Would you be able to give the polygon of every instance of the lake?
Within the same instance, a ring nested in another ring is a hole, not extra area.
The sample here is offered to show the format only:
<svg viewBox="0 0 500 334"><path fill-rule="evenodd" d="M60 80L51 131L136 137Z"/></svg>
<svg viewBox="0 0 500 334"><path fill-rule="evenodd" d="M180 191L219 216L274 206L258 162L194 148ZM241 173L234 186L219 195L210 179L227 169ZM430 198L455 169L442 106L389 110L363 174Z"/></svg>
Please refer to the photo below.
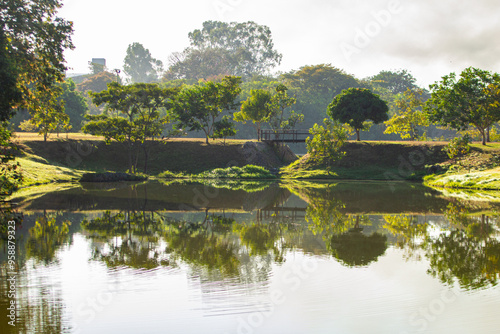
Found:
<svg viewBox="0 0 500 334"><path fill-rule="evenodd" d="M460 195L446 195L415 183L393 182L230 182L184 183L151 181L146 183L88 184L17 198L14 210L4 221L16 214L20 216L15 226L15 267L9 265L9 240L1 240L0 333L257 333L498 333L500 302L500 223L497 202ZM15 326L8 325L11 302L15 305Z"/></svg>

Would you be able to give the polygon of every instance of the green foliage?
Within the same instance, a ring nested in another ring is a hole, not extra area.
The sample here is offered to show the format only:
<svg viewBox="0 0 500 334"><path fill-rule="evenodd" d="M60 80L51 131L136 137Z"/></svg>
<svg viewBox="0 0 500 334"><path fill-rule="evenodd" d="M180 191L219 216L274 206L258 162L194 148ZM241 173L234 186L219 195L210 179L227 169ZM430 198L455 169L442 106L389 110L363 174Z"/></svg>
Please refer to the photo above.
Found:
<svg viewBox="0 0 500 334"><path fill-rule="evenodd" d="M232 137L236 135L237 131L235 128L235 124L231 121L229 116L225 115L220 121L215 122L214 127L212 138L223 138L224 140L224 144L225 146L225 141L227 137Z"/></svg>
<svg viewBox="0 0 500 334"><path fill-rule="evenodd" d="M73 80L69 79L61 84L62 89L62 93L59 98L64 104L64 109L69 118L69 124L72 130L76 132L80 130L86 114L88 109L87 103L84 96L76 90L76 86Z"/></svg>
<svg viewBox="0 0 500 334"><path fill-rule="evenodd" d="M385 101L381 100L378 95L374 94L368 89L349 88L336 96L328 107L327 113L332 119L340 122L349 124L356 132L358 141L360 140L359 135L359 131L366 128L364 122L371 121L376 124L388 120L388 107Z"/></svg>
<svg viewBox="0 0 500 334"><path fill-rule="evenodd" d="M100 92L107 89L107 85L112 82L118 81L116 75L106 71L97 74L86 77L84 81L76 85L77 89L81 92L86 92L90 91L95 93Z"/></svg>
<svg viewBox="0 0 500 334"><path fill-rule="evenodd" d="M241 108L239 112L234 113L234 121L241 122L252 121L255 125L259 133L262 123L265 122L271 112L271 108L272 94L268 91L261 89L251 90L250 96L242 103Z"/></svg>
<svg viewBox="0 0 500 334"><path fill-rule="evenodd" d="M22 93L17 84L18 71L15 65L14 61L11 57L10 45L5 34L5 28L2 24L0 27L0 80L1 85L0 94L0 122L6 121L14 115L14 107L21 102L22 97Z"/></svg>
<svg viewBox="0 0 500 334"><path fill-rule="evenodd" d="M132 83L149 83L158 81L163 71L163 63L159 60L152 58L152 57L148 49L145 49L143 45L139 43L133 43L128 46L123 68L125 73L129 76Z"/></svg>
<svg viewBox="0 0 500 334"><path fill-rule="evenodd" d="M309 131L312 136L307 138L306 141L307 152L309 153L310 159L317 163L326 165L329 167L336 161L340 160L345 154L342 148L349 135L348 131L345 127L338 123L333 122L325 117L323 122L325 127L316 124Z"/></svg>
<svg viewBox="0 0 500 334"><path fill-rule="evenodd" d="M171 65L165 74L164 78L168 80L196 80L201 79L212 80L222 75L227 75L236 73L237 62L231 55L230 51L219 48L206 48L202 49L192 48L187 48L182 52L176 52L170 55L169 60Z"/></svg>
<svg viewBox="0 0 500 334"><path fill-rule="evenodd" d="M304 66L297 70L283 74L279 77L285 85L289 88L289 92L295 96L297 100L296 104L294 108L304 114L304 128L311 128L315 123L321 123L323 119L327 116L326 110L333 98L342 92L342 90L354 87L359 88L368 88L368 85L358 80L353 76L340 69L334 67L330 64L321 64L317 65L312 65Z"/></svg>
<svg viewBox="0 0 500 334"><path fill-rule="evenodd" d="M439 123L440 125L447 126L457 130L466 130L471 124L480 132L484 146L486 142L486 129L500 120L500 75L472 67L469 67L460 74L460 78L457 79L455 73L443 77L441 82L431 85L431 98L426 102L425 109L429 116L430 121Z"/></svg>
<svg viewBox="0 0 500 334"><path fill-rule="evenodd" d="M56 252L58 248L68 241L69 227L72 222L66 221L59 225L57 224L55 218L39 217L36 220L35 226L29 230L29 237L27 241L26 249L28 258L32 257L39 261L47 264L51 262L55 259Z"/></svg>
<svg viewBox="0 0 500 334"><path fill-rule="evenodd" d="M60 97L62 94L62 88L59 86L55 86L51 89L41 90L34 93L37 97L36 101L32 102L29 110L31 118L21 123L20 128L25 131L38 131L38 135L43 135L45 143L50 133L70 130L69 121L69 116L64 111L64 104Z"/></svg>
<svg viewBox="0 0 500 334"><path fill-rule="evenodd" d="M72 23L56 16L57 10L61 8L62 4L59 0L46 0L42 2L21 0L0 1L0 23L2 30L10 45L9 52L9 58L15 62L16 71L10 73L17 76L17 83L22 93L20 107L25 109L36 110L40 104L40 99L44 100L53 90L54 83L63 81L65 76L64 51L73 48L70 36L73 32Z"/></svg>
<svg viewBox="0 0 500 334"><path fill-rule="evenodd" d="M14 157L13 152L16 148L14 144L10 141L11 137L11 133L7 130L7 126L5 122L1 122L0 125L0 200L7 195L10 195L14 189L15 189L22 183L23 177L21 172L19 163L13 163Z"/></svg>
<svg viewBox="0 0 500 334"><path fill-rule="evenodd" d="M247 165L243 167L237 167L219 168L209 171L201 173L195 176L201 178L221 178L244 179L269 179L276 178L276 176L263 167L259 166L251 165Z"/></svg>
<svg viewBox="0 0 500 334"><path fill-rule="evenodd" d="M220 82L209 81L202 85L187 87L182 90L178 95L173 106L173 112L178 123L174 126L179 130L203 131L205 135L207 145L210 137L212 137L215 125L221 115L225 111L235 110L238 105L235 101L241 90L240 86L241 78L231 76L227 76Z"/></svg>
<svg viewBox="0 0 500 334"><path fill-rule="evenodd" d="M395 133L400 135L402 139L418 140L426 136L420 136L419 127L425 127L430 125L426 114L422 111L422 107L424 104L422 96L424 90L420 89L412 90L409 89L401 94L399 94L395 102L398 110L396 114L392 118L385 122L384 122L387 127L384 133Z"/></svg>
<svg viewBox="0 0 500 334"><path fill-rule="evenodd" d="M178 92L178 88L160 88L158 84L139 83L127 86L123 86L114 82L108 85L108 89L99 93L92 93L93 101L97 106L105 103L108 113L115 115L88 115L89 122L83 126L82 132L103 136L108 144L114 139L127 145L129 152L129 164L131 173L135 173L137 166L137 159L133 160L133 152L135 147L141 146L144 150L145 158L144 172L146 173L148 156L147 146L145 142L148 138L161 136L165 126L172 117L168 114L162 116L160 112L163 108L169 108L174 98Z"/></svg>
<svg viewBox="0 0 500 334"><path fill-rule="evenodd" d="M275 89L276 93L271 97L269 104L269 108L270 112L265 119L273 130L286 129L291 129L295 127L296 123L303 121L304 115L296 112L290 109L288 118L285 118L285 111L296 103L296 98L288 95L288 89L284 84L279 84Z"/></svg>
<svg viewBox="0 0 500 334"><path fill-rule="evenodd" d="M380 72L376 75L369 78L369 79L373 85L387 89L393 94L400 94L405 92L408 90L412 91L419 88L415 83L416 79L406 70L402 69L398 71L390 71L384 70Z"/></svg>
<svg viewBox="0 0 500 334"><path fill-rule="evenodd" d="M469 136L467 135L463 135L465 136L454 138L452 139L444 149L450 159L467 154L470 150L470 145L471 141Z"/></svg>

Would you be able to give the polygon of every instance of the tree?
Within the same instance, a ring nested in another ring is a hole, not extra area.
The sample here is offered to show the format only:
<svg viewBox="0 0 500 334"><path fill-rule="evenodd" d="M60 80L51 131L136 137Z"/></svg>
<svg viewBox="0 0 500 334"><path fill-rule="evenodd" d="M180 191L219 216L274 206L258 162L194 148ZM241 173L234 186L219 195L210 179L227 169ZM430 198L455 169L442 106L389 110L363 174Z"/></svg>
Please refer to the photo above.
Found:
<svg viewBox="0 0 500 334"><path fill-rule="evenodd" d="M84 81L76 85L77 90L81 92L86 92L90 91L95 93L100 92L107 89L107 85L112 82L117 82L117 77L113 74L109 72L104 71L87 77Z"/></svg>
<svg viewBox="0 0 500 334"><path fill-rule="evenodd" d="M342 92L342 90L354 87L359 88L368 88L368 85L361 82L351 75L346 73L342 70L332 66L331 64L320 64L304 66L297 70L280 75L282 81L289 89L292 94L298 99L295 108L305 115L305 127L310 128L316 123L321 124L322 120L327 116L326 109L336 95Z"/></svg>
<svg viewBox="0 0 500 334"><path fill-rule="evenodd" d="M260 133L262 123L265 122L271 112L272 93L262 89L257 90L251 90L250 96L242 103L241 108L239 112L234 113L234 121L241 122L252 121L256 128L258 133Z"/></svg>
<svg viewBox="0 0 500 334"><path fill-rule="evenodd" d="M443 77L441 82L431 85L431 98L427 101L424 109L429 117L430 121L439 123L441 125L450 127L457 130L465 130L471 125L477 129L482 137L482 145L486 144L487 129L492 125L500 120L500 78L499 74L471 67L469 67L460 74L460 78L456 79L455 72Z"/></svg>
<svg viewBox="0 0 500 334"><path fill-rule="evenodd" d="M9 49L10 59L15 60L15 65L17 69L17 82L22 94L22 103L18 106L26 109L33 110L40 104L39 97L48 95L53 88L54 83L63 82L66 69L63 51L74 48L70 37L73 31L71 22L56 17L57 10L63 6L59 0L48 0L40 2L21 0L0 1L0 22L2 22L2 29L11 46Z"/></svg>
<svg viewBox="0 0 500 334"><path fill-rule="evenodd" d="M168 80L183 79L209 79L222 75L226 76L237 72L236 70L237 64L228 50L217 48L195 49L197 48L188 48L181 52L177 52L170 55L169 60L170 66L168 70L165 74L164 78Z"/></svg>
<svg viewBox="0 0 500 334"><path fill-rule="evenodd" d="M336 96L328 107L327 114L334 120L348 124L356 131L357 141L361 140L360 139L359 131L365 129L366 125L363 122L370 121L376 124L388 120L388 107L385 101L381 100L378 95L374 94L368 89L349 88Z"/></svg>
<svg viewBox="0 0 500 334"><path fill-rule="evenodd" d="M14 114L14 107L21 102L22 97L22 93L18 86L17 77L18 76L17 69L11 56L11 48L4 31L5 27L2 25L0 32L0 84L1 88L0 93L0 122L8 121Z"/></svg>
<svg viewBox="0 0 500 334"><path fill-rule="evenodd" d="M270 112L266 118L266 120L274 131L281 129L289 129L295 127L296 123L303 121L303 114L295 113L293 110L289 112L289 117L285 119L285 111L296 103L296 98L288 95L287 91L288 89L285 85L279 84L275 89L276 93L273 95L269 104L270 106Z"/></svg>
<svg viewBox="0 0 500 334"><path fill-rule="evenodd" d="M223 111L235 110L238 105L235 101L241 90L240 86L241 78L232 76L227 76L220 82L209 81L204 84L186 88L179 93L174 105L173 111L178 122L175 128L180 129L188 128L189 131L204 131L207 145L209 143L209 138L213 135L214 126Z"/></svg>
<svg viewBox="0 0 500 334"><path fill-rule="evenodd" d="M137 42L129 45L126 52L126 56L124 60L124 71L131 79L131 83L148 83L157 81L163 70L163 63L159 60L152 58L149 50L144 48L145 47L141 44Z"/></svg>
<svg viewBox="0 0 500 334"><path fill-rule="evenodd" d="M207 75L206 71L213 75L232 75L247 78L254 74L262 74L280 64L282 55L275 51L270 29L266 26L259 25L254 22L239 23L235 22L205 21L201 30L197 29L188 34L191 46L184 51L181 57L171 57L171 69L170 73L177 79L185 78L190 79L188 75L197 75L196 79L208 77L201 77L198 75ZM203 70L199 71L198 65L202 66ZM175 73L182 76L175 77Z"/></svg>
<svg viewBox="0 0 500 334"><path fill-rule="evenodd" d="M415 84L416 80L407 70L403 70L396 71L390 71L384 70L380 72L376 75L369 78L369 79L374 86L378 86L387 89L394 94L398 94L403 93L409 89L412 90L416 89L419 87Z"/></svg>
<svg viewBox="0 0 500 334"><path fill-rule="evenodd" d="M216 122L214 125L214 129L212 138L223 138L224 142L224 146L227 137L232 137L236 135L237 131L235 128L235 124L231 121L230 116L227 115L223 116L221 120Z"/></svg>
<svg viewBox="0 0 500 334"><path fill-rule="evenodd" d="M146 139L161 135L165 124L170 121L170 115L160 116L160 109L170 107L173 99L178 92L177 88L160 88L158 84L139 83L127 86L123 86L114 82L108 85L108 89L99 93L92 93L93 100L96 105L106 104L108 115L86 116L90 121L81 129L86 133L104 136L107 144L114 140L123 143L127 146L129 153L129 170L134 174L137 168L137 157L133 159L134 148L139 147L143 148L145 159L144 172L147 172L148 153ZM116 115L111 115L114 111Z"/></svg>
<svg viewBox="0 0 500 334"><path fill-rule="evenodd" d="M317 65L302 66L299 70L283 74L281 77L290 89L292 91L297 94L299 101L303 103L320 106L323 111L336 95L340 94L342 90L354 87L360 87L361 83L351 75L347 74L342 70L332 66L331 64L321 64Z"/></svg>
<svg viewBox="0 0 500 334"><path fill-rule="evenodd" d="M62 89L62 93L59 98L64 104L64 109L69 118L69 124L72 130L78 132L80 129L85 118L85 115L88 109L87 103L83 95L76 90L76 86L73 80L69 79L61 84Z"/></svg>
<svg viewBox="0 0 500 334"><path fill-rule="evenodd" d="M384 123L387 127L384 133L388 134L393 133L400 134L402 139L418 140L420 138L419 127L425 126L423 127L429 126L429 122L426 114L422 110L424 103L422 95L423 95L423 89L409 90L397 96L396 103L398 110L397 114Z"/></svg>
<svg viewBox="0 0 500 334"><path fill-rule="evenodd" d="M60 97L62 93L62 88L58 85L50 90L36 91L34 95L37 99L31 103L29 111L30 115L30 119L21 123L20 128L25 131L38 131L38 134L44 136L44 142L46 142L50 133L59 132L63 129L65 130L69 130L69 116L65 113L64 104Z"/></svg>
<svg viewBox="0 0 500 334"><path fill-rule="evenodd" d="M342 148L349 135L348 130L340 124L334 122L327 118L325 118L323 122L325 126L320 126L316 123L309 131L313 137L306 138L306 143L307 151L311 159L316 162L322 164L326 164L328 168L336 161L340 160L345 154Z"/></svg>

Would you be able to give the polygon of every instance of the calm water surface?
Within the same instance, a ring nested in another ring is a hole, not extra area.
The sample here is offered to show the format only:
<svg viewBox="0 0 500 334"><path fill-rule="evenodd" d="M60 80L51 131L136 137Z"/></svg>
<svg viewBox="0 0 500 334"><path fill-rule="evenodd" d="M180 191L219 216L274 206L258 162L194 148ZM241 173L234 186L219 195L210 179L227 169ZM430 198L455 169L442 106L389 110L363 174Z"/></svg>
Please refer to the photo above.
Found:
<svg viewBox="0 0 500 334"><path fill-rule="evenodd" d="M114 184L90 185L18 199L15 213L22 215L16 230L16 290L14 298L9 292L8 241L0 239L0 333L313 333L499 333L500 287L500 227L496 203L448 197L419 185L407 183L365 183L355 182L323 183L301 182L287 184L261 183L168 184L154 181L142 184ZM16 327L8 325L8 308L12 300L16 303Z"/></svg>

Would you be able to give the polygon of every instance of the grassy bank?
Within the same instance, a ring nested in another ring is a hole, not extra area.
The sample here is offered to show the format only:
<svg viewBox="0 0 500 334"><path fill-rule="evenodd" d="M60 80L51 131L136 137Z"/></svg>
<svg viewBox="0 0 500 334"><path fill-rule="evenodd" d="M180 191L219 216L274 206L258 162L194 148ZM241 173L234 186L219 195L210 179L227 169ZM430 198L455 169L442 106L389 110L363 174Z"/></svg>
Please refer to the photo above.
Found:
<svg viewBox="0 0 500 334"><path fill-rule="evenodd" d="M295 179L340 179L363 180L420 180L427 172L428 166L443 162L448 159L442 148L447 144L440 142L394 142L371 141L367 142L347 142L344 148L346 155L328 170L326 166L318 164L311 160L307 154L297 161L282 169L280 177Z"/></svg>
<svg viewBox="0 0 500 334"><path fill-rule="evenodd" d="M244 166L254 164L264 165L268 168L278 168L286 164L281 153L263 143L244 140L227 140L225 144L220 140L212 141L207 145L204 139L186 138L168 140L164 142L156 141L148 143L148 152L149 156L146 174L155 176L163 172L163 177L176 176L195 176L203 178L232 178L267 179L276 177L264 169L250 169L240 170L233 168L227 170L228 166ZM60 137L53 136L45 143L41 137L32 134L18 133L15 140L20 148L17 158L21 164L25 177L22 187L58 182L72 182L77 180L86 172L126 172L129 166L128 149L123 145L116 142L106 145L102 138L78 134L61 135ZM143 171L145 161L143 148L139 147L137 164L139 173Z"/></svg>
<svg viewBox="0 0 500 334"><path fill-rule="evenodd" d="M440 169L440 173L429 175L425 177L424 182L426 185L439 188L458 189L489 190L500 190L500 144L496 143L490 143L485 146L476 144L471 147L471 151L468 155L454 159L449 160L439 164Z"/></svg>
<svg viewBox="0 0 500 334"><path fill-rule="evenodd" d="M312 162L307 155L290 164L280 160L284 155L264 143L242 140L228 140L225 145L220 140L212 141L209 146L201 139L180 138L161 142L155 141L148 144L149 150L148 175L164 177L211 179L273 179L277 177L267 170L281 167L279 177L287 179L340 179L363 180L420 180L429 173L430 166L434 166L441 172L427 177L425 183L435 187L448 187L482 189L500 189L500 171L496 168L500 158L500 144L474 145L471 154L461 159L449 160L443 149L446 143L436 142L348 142L345 147L346 156L329 170ZM58 182L72 182L78 180L84 172L104 172L108 171L125 172L128 168L128 151L124 146L116 142L106 145L102 138L76 134L65 135L50 138L48 142L44 142L40 137L29 134L20 134L16 140L22 150L18 157L25 174L24 187L28 186ZM142 171L144 164L143 153L139 150L138 170ZM227 166L238 166L243 167L248 165L264 166L267 168L251 167L247 169Z"/></svg>

